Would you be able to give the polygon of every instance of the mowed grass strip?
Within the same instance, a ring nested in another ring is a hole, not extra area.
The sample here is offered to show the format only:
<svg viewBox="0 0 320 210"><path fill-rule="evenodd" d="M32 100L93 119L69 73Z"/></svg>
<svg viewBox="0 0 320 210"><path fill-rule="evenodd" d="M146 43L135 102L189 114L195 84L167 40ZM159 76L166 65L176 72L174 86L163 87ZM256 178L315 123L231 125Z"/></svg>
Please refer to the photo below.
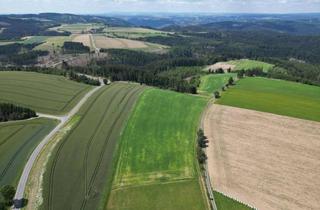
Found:
<svg viewBox="0 0 320 210"><path fill-rule="evenodd" d="M33 109L38 112L52 114L63 114L69 111L84 95L91 87L87 85L70 81L61 76L49 75L30 72L0 72L0 102L5 102L12 103Z"/></svg>
<svg viewBox="0 0 320 210"><path fill-rule="evenodd" d="M149 89L144 92L130 117L121 139L120 153L118 167L114 183L114 189L108 202L107 209L171 209L206 209L205 200L199 184L198 175L195 159L195 143L196 133L201 113L207 103L206 99L178 93L156 89ZM186 196L181 196L188 194L194 196L191 200Z"/></svg>
<svg viewBox="0 0 320 210"><path fill-rule="evenodd" d="M34 149L44 137L46 135L57 125L57 121L43 118L38 118L40 119L36 119L25 121L2 123L0 123L0 187L7 185L11 185L16 186L28 158Z"/></svg>
<svg viewBox="0 0 320 210"><path fill-rule="evenodd" d="M221 91L222 87L226 85L227 84L230 77L236 78L237 76L237 74L233 73L226 73L224 74L211 74L201 77L201 83L199 88L199 92L206 95L214 95L212 94L216 91Z"/></svg>
<svg viewBox="0 0 320 210"><path fill-rule="evenodd" d="M215 200L218 210L253 210L252 208L248 207L248 206L238 202L233 199L230 198L216 191L214 191L214 196Z"/></svg>
<svg viewBox="0 0 320 210"><path fill-rule="evenodd" d="M222 95L222 98L217 101L218 104L226 105L249 109L294 117L309 120L320 121L320 111L319 107L320 101L320 87L307 85L293 82L263 78L244 78L237 82L237 84Z"/></svg>
<svg viewBox="0 0 320 210"><path fill-rule="evenodd" d="M75 128L58 144L53 153L47 166L46 172L44 176L44 201L41 208L48 210L73 209L97 209L100 203L104 203L105 198L110 190L114 170L113 159L115 152L118 139L123 126L127 119L132 108L144 87L136 84L119 83L103 88L94 94L80 111L79 115L81 118Z"/></svg>
<svg viewBox="0 0 320 210"><path fill-rule="evenodd" d="M245 59L241 59L239 60L235 60L229 61L226 63L233 65L235 65L235 68L232 70L250 70L255 68L259 68L263 69L264 72L267 72L274 67L274 66L275 65L264 62L255 60Z"/></svg>

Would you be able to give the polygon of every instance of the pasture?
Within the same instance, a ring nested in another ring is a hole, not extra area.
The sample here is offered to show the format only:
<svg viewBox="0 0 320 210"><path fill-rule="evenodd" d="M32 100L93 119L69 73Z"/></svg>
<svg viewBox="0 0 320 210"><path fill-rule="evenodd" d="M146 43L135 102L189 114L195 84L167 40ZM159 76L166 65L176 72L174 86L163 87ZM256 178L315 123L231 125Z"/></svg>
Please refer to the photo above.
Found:
<svg viewBox="0 0 320 210"><path fill-rule="evenodd" d="M232 106L266 112L309 120L320 121L320 111L319 107L320 101L320 87L307 85L293 82L263 78L257 78L245 78L238 81L236 85L232 87L222 94L222 97L216 102L219 104Z"/></svg>
<svg viewBox="0 0 320 210"><path fill-rule="evenodd" d="M230 77L236 78L237 76L237 74L233 73L226 73L224 74L211 74L201 77L201 82L199 88L199 93L206 95L214 95L212 94L216 91L221 91L222 87L226 85L227 84Z"/></svg>
<svg viewBox="0 0 320 210"><path fill-rule="evenodd" d="M39 45L34 48L36 50L47 50L51 52L56 51L60 51L64 43L64 42L72 40L73 36L54 36L50 37L50 36L45 39L45 42Z"/></svg>
<svg viewBox="0 0 320 210"><path fill-rule="evenodd" d="M213 182L213 188L218 191L226 194L258 209L271 210L294 209L306 210L313 209L320 209L319 197L320 189L320 180L315 178L320 174L320 168L318 167L320 160L320 123L316 122L239 108L214 104L209 108L204 121L204 131L209 141L209 146L207 150L209 173ZM223 205L227 209L231 209L229 204L224 202L221 204L219 195L216 197L218 206Z"/></svg>
<svg viewBox="0 0 320 210"><path fill-rule="evenodd" d="M206 99L178 93L156 89L149 89L144 92L131 115L121 138L120 153L116 173L113 184L113 190L106 208L109 209L128 209L132 210L149 209L172 209L206 209L206 199L203 193L199 182L195 151L195 139L201 113L207 103Z"/></svg>
<svg viewBox="0 0 320 210"><path fill-rule="evenodd" d="M236 60L228 61L227 63L231 65L233 65L236 67L232 70L238 71L236 70L248 70L256 68L260 68L263 69L264 72L267 72L274 67L274 66L275 65L264 62L255 60L243 59L239 59L241 60Z"/></svg>
<svg viewBox="0 0 320 210"><path fill-rule="evenodd" d="M58 27L52 28L49 30L63 31L67 31L73 34L76 34L87 33L91 30L93 29L97 29L105 26L102 24L88 23L86 24L82 23L78 23L76 24L64 24Z"/></svg>
<svg viewBox="0 0 320 210"><path fill-rule="evenodd" d="M132 39L143 38L147 37L160 36L168 36L169 32L167 32L151 29L136 27L106 27L104 30L107 36L114 37Z"/></svg>
<svg viewBox="0 0 320 210"><path fill-rule="evenodd" d="M16 104L25 107L30 108L38 112L49 114L63 114L69 111L85 94L91 87L83 84L71 81L61 76L49 75L30 72L8 72L4 71L0 73L0 102L4 102Z"/></svg>
<svg viewBox="0 0 320 210"><path fill-rule="evenodd" d="M46 135L57 125L57 121L52 120L43 118L27 120L16 122L12 122L0 123L0 187L10 184L8 185L16 186L19 180L21 174L26 163L28 158L34 149L44 137Z"/></svg>
<svg viewBox="0 0 320 210"><path fill-rule="evenodd" d="M103 205L110 189L115 166L114 161L115 152L117 149L117 141L124 126L131 110L140 94L144 89L144 86L134 84L122 83L116 83L101 89L90 98L87 103L83 106L78 114L80 119L72 130L59 142L52 152L44 175L43 194L43 201L41 209L57 210L64 209L98 209L99 205Z"/></svg>

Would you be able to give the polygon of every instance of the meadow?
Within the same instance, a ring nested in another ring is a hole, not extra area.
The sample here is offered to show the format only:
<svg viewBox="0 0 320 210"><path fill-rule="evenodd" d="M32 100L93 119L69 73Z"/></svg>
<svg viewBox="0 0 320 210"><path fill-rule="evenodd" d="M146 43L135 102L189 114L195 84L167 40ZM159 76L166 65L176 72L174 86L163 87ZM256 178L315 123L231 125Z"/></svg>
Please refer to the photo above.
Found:
<svg viewBox="0 0 320 210"><path fill-rule="evenodd" d="M61 76L49 75L30 72L8 72L4 71L0 73L0 102L6 102L11 103L32 109L38 112L49 114L64 114L70 110L84 95L91 87L83 84L71 81Z"/></svg>
<svg viewBox="0 0 320 210"><path fill-rule="evenodd" d="M264 72L267 72L274 67L274 66L275 65L264 62L255 60L243 59L239 59L241 60L236 60L228 61L227 63L235 66L236 67L232 70L238 71L236 70L248 70L256 68L262 68Z"/></svg>
<svg viewBox="0 0 320 210"><path fill-rule="evenodd" d="M227 84L230 77L232 77L235 79L237 76L237 74L233 73L227 73L223 74L211 74L201 77L201 81L200 86L198 90L199 93L206 95L212 95L213 97L213 93L216 91L221 91L222 87L226 85Z"/></svg>
<svg viewBox="0 0 320 210"><path fill-rule="evenodd" d="M102 24L88 23L86 24L82 23L78 23L76 24L64 24L58 27L52 28L49 30L63 31L67 31L72 33L73 34L80 34L84 32L88 32L92 29L97 29L105 26Z"/></svg>
<svg viewBox="0 0 320 210"><path fill-rule="evenodd" d="M199 177L195 154L195 143L196 135L201 113L207 103L206 99L178 93L156 89L149 89L144 92L131 115L121 138L120 147L120 152L118 160L117 169L113 184L113 190L110 196L106 209L128 209L132 210L149 209L173 209L177 210L182 209L207 209L205 196L199 183Z"/></svg>
<svg viewBox="0 0 320 210"><path fill-rule="evenodd" d="M35 47L34 50L47 50L51 52L54 51L60 51L65 41L71 41L73 38L73 36L49 36L43 41L45 42Z"/></svg>
<svg viewBox="0 0 320 210"><path fill-rule="evenodd" d="M258 78L246 78L242 79L234 86L227 91L223 93L222 97L216 102L219 104L232 106L266 112L309 120L320 121L320 111L319 107L320 101L320 87L307 85L299 83L256 77Z"/></svg>
<svg viewBox="0 0 320 210"><path fill-rule="evenodd" d="M232 199L216 191L214 191L214 196L215 200L218 210L253 210L253 209Z"/></svg>
<svg viewBox="0 0 320 210"><path fill-rule="evenodd" d="M52 152L44 177L43 194L44 201L40 209L58 210L63 209L98 209L100 204L102 206L109 191L110 191L114 168L114 158L118 140L123 127L131 110L140 94L144 89L144 86L134 84L120 83L116 83L101 89L90 98L77 115L81 118L75 126L58 144Z"/></svg>
<svg viewBox="0 0 320 210"><path fill-rule="evenodd" d="M8 185L16 186L18 182L26 162L29 156L42 139L46 135L57 125L57 121L43 118L36 119L16 122L0 123L0 187L10 184Z"/></svg>
<svg viewBox="0 0 320 210"><path fill-rule="evenodd" d="M118 37L132 39L143 38L147 37L160 36L168 36L169 33L167 32L151 29L136 27L106 27L104 30L105 33L109 36L114 37Z"/></svg>

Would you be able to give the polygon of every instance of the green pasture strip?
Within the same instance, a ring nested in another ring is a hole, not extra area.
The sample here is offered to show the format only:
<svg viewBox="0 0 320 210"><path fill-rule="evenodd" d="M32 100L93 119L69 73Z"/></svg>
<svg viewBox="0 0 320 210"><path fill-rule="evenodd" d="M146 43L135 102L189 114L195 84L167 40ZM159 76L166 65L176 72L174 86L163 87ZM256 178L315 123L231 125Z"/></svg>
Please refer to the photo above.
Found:
<svg viewBox="0 0 320 210"><path fill-rule="evenodd" d="M221 98L217 102L218 104L227 105L243 108L283 115L309 120L320 121L320 87L307 85L299 83L263 78L244 78L237 82L237 84L224 93Z"/></svg>
<svg viewBox="0 0 320 210"><path fill-rule="evenodd" d="M240 59L242 60L233 60L228 62L228 63L236 66L234 70L248 70L256 68L262 68L264 72L267 72L274 67L274 66L275 65L264 62L255 60L244 59Z"/></svg>
<svg viewBox="0 0 320 210"><path fill-rule="evenodd" d="M44 182L43 191L44 201L41 209L59 210L62 209L97 209L100 203L104 202L110 190L113 176L115 168L114 163L114 158L117 146L117 141L120 135L121 131L138 96L143 91L144 87L136 84L121 83L117 83L110 86L104 87L92 96L81 109L78 114L81 118L75 127L58 144L52 153L44 177Z"/></svg>
<svg viewBox="0 0 320 210"><path fill-rule="evenodd" d="M237 76L237 74L233 73L226 73L224 74L211 74L201 77L201 83L199 88L199 92L205 95L214 95L212 94L216 91L221 91L222 87L226 85L227 84L230 77L236 78Z"/></svg>
<svg viewBox="0 0 320 210"><path fill-rule="evenodd" d="M214 191L214 196L215 200L218 210L253 210L253 209L243 204L238 202L235 200L231 198L227 197L224 195L218 192Z"/></svg>
<svg viewBox="0 0 320 210"><path fill-rule="evenodd" d="M107 210L164 210L202 210L207 209L199 184L198 180L187 180L185 181L169 183L162 183L150 185L143 185L134 187L124 188L120 190L114 190L110 198Z"/></svg>
<svg viewBox="0 0 320 210"><path fill-rule="evenodd" d="M26 162L34 149L49 132L57 125L58 121L42 118L37 119L16 122L0 123L0 187L7 185L12 185L16 187L17 184Z"/></svg>
<svg viewBox="0 0 320 210"><path fill-rule="evenodd" d="M184 192L186 194L194 194L195 197L188 209L206 209L205 197L202 195L200 186L198 182L198 173L195 160L195 144L196 134L201 113L206 105L207 99L179 93L157 89L148 89L143 93L130 117L121 139L119 160L112 193L106 209L145 209L145 206L150 204L150 208L160 205L160 200L167 204L165 209L186 209L187 199L179 198L182 189L188 189L188 186L179 187L176 191L175 186L178 181L181 185L189 185L192 181L198 187L191 187L192 189L196 188L197 193L190 189ZM132 204L121 204L122 198L117 196L131 197L133 188L137 188L135 193L136 199ZM165 202L170 200L174 194L178 198L173 202ZM144 196L150 194L150 202ZM171 194L166 193L170 188ZM146 185L151 185L148 187L143 187ZM166 184L167 188L162 186Z"/></svg>
<svg viewBox="0 0 320 210"><path fill-rule="evenodd" d="M51 114L63 114L72 109L72 108L85 94L92 87L87 85L71 81L61 76L50 75L30 72L4 72L0 72L0 102L4 102L11 103L27 107L39 112Z"/></svg>

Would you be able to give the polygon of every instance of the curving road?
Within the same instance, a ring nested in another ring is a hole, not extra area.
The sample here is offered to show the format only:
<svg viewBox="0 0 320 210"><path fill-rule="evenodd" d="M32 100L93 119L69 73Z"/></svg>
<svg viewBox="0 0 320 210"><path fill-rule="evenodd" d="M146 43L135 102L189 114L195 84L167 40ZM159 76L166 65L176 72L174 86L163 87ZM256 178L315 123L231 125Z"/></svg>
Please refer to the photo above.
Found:
<svg viewBox="0 0 320 210"><path fill-rule="evenodd" d="M42 150L43 148L59 130L65 126L69 119L70 119L79 111L82 106L88 99L91 96L97 91L105 85L102 78L99 78L100 83L101 85L93 89L86 94L69 113L63 116L56 116L38 113L38 116L47 118L56 119L60 121L60 123L45 137L35 149L32 153L27 162L25 166L22 174L19 181L14 199L14 205L13 209L16 210L21 209L24 201L24 193L26 185L30 172L35 161Z"/></svg>

